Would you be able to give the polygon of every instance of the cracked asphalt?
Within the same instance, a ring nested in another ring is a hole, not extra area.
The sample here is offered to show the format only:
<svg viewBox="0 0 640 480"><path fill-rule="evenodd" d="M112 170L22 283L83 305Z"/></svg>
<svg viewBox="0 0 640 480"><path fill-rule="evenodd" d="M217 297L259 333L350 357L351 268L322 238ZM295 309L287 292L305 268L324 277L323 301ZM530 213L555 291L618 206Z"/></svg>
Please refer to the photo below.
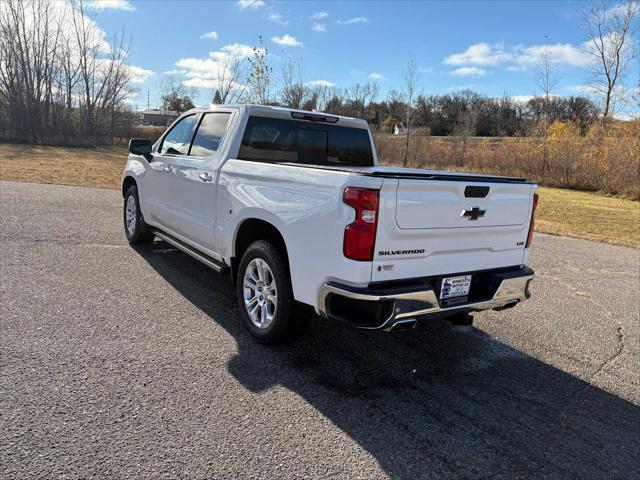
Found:
<svg viewBox="0 0 640 480"><path fill-rule="evenodd" d="M356 331L317 318L304 338L288 346L266 347L255 344L242 327L230 282L163 242L136 250L127 246L121 224L121 198L118 191L22 183L0 182L0 478L362 478L504 478L638 478L640 469L640 250L537 234L530 263L537 272L530 301L510 311L477 313L473 327L455 327L443 321L423 321L416 330L394 334Z"/></svg>

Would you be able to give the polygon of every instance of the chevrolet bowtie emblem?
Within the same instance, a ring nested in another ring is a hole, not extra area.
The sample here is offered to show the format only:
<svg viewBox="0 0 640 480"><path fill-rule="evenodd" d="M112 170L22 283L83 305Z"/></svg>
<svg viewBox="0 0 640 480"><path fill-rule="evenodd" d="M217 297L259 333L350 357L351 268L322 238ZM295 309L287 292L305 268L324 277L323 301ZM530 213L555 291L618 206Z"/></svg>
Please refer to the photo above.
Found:
<svg viewBox="0 0 640 480"><path fill-rule="evenodd" d="M483 210L478 207L473 207L473 208L461 211L460 217L467 217L469 221L470 220L478 220L479 217L483 217L486 213L486 209L484 210Z"/></svg>

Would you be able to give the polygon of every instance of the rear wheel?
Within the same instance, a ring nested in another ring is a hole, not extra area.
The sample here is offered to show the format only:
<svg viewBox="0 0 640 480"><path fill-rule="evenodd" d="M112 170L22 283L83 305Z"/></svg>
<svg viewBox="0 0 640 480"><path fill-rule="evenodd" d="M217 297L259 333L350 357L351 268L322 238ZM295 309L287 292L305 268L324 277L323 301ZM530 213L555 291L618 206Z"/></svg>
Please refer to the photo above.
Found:
<svg viewBox="0 0 640 480"><path fill-rule="evenodd" d="M273 245L266 241L260 240L251 244L244 253L239 266L236 285L238 301L245 326L258 342L265 344L276 344L293 338L304 331L310 320L310 315L296 307L293 297L288 269L281 255Z"/></svg>
<svg viewBox="0 0 640 480"><path fill-rule="evenodd" d="M131 185L127 191L124 198L123 215L125 233L129 243L133 245L149 244L153 241L154 235L144 221L140 207L137 188L135 185Z"/></svg>

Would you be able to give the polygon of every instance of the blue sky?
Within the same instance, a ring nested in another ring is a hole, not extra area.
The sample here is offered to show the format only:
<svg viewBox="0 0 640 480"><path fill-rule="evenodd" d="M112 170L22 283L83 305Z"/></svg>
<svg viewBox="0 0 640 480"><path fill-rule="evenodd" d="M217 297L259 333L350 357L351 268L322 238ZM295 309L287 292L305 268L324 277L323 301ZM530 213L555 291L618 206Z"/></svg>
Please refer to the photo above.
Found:
<svg viewBox="0 0 640 480"><path fill-rule="evenodd" d="M572 1L426 2L397 1L357 2L286 2L246 0L225 2L190 1L152 1L98 0L93 2L98 24L107 34L125 32L133 39L129 62L140 69L136 86L140 89L132 102L141 108L146 107L148 90L154 107L158 99L158 81L168 72L191 86L206 86L215 72L216 52L232 51L241 55L262 36L269 49L275 77L279 76L283 59L290 56L303 58L305 81L326 81L338 87L345 87L375 78L380 82L382 99L390 89L401 87L403 67L409 58L414 58L421 72L419 86L423 94L438 94L461 88L471 88L489 96L529 96L538 92L534 79L534 66L546 46L553 56L559 80L554 92L559 95L582 94L588 73L588 62L581 48L586 38L580 28L580 11L585 3ZM209 88L200 88L196 104L207 104L210 100ZM627 80L632 88L639 75L637 64Z"/></svg>

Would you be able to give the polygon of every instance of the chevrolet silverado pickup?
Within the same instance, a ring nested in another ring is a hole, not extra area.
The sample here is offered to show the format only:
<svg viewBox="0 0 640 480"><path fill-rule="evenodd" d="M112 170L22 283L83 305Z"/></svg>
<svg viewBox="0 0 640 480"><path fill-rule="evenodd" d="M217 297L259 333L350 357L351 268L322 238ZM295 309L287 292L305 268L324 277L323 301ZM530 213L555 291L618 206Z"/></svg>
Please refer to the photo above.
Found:
<svg viewBox="0 0 640 480"><path fill-rule="evenodd" d="M122 181L124 228L128 241L134 245L151 243L156 237L180 249L219 273L229 273L234 285L243 322L258 342L269 344L286 340L303 331L313 313L364 329L399 330L413 327L419 318L448 317L464 322L472 312L489 309L500 310L513 307L530 297L529 285L535 273L527 266L537 200L536 186L525 179L378 166L373 140L366 121L341 116L256 105L225 105L191 110L183 114L154 144L144 139L132 139Z"/></svg>

